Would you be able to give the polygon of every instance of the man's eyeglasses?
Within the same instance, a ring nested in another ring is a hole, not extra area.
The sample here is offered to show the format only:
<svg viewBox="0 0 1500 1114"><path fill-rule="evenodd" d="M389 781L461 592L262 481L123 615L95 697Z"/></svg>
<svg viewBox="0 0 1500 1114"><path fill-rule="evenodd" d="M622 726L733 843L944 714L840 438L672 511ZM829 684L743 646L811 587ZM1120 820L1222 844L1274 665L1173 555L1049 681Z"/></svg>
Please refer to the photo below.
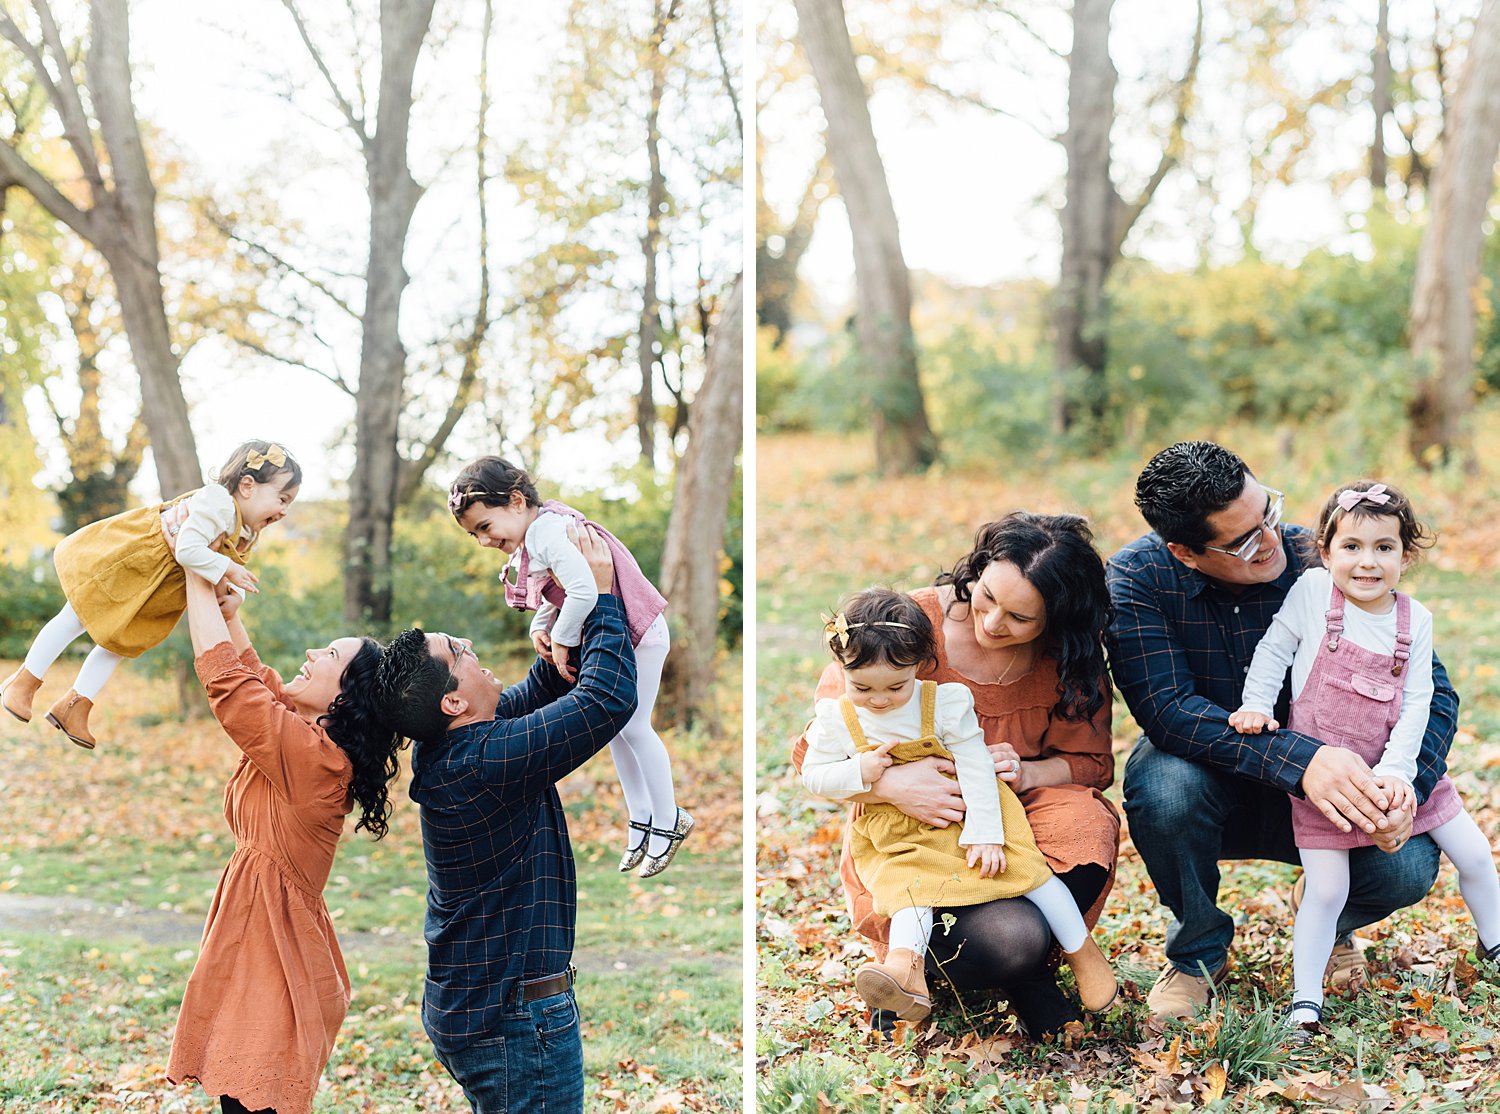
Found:
<svg viewBox="0 0 1500 1114"><path fill-rule="evenodd" d="M1263 538L1265 531L1274 531L1280 523L1284 508L1285 496L1283 492L1266 487L1268 502L1267 512L1261 525L1251 532L1225 548L1206 544L1203 548L1235 557L1246 562L1253 560L1261 551Z"/></svg>

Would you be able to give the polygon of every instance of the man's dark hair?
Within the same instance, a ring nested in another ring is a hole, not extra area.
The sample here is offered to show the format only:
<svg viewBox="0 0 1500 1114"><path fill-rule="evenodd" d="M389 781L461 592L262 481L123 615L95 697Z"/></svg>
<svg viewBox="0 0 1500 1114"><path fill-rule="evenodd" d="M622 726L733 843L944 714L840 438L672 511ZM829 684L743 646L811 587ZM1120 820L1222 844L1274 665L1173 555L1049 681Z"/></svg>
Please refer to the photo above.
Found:
<svg viewBox="0 0 1500 1114"><path fill-rule="evenodd" d="M1193 441L1174 444L1154 455L1138 476L1135 499L1136 504L1149 525L1164 541L1185 546L1200 555L1214 536L1207 519L1230 505L1243 494L1246 476L1254 475L1236 454L1212 442Z"/></svg>
<svg viewBox="0 0 1500 1114"><path fill-rule="evenodd" d="M407 629L396 636L386 648L380 670L380 684L386 717L393 728L404 738L426 743L441 742L452 719L441 710L442 697L457 688L457 680L446 664L432 657L425 633L419 629Z"/></svg>

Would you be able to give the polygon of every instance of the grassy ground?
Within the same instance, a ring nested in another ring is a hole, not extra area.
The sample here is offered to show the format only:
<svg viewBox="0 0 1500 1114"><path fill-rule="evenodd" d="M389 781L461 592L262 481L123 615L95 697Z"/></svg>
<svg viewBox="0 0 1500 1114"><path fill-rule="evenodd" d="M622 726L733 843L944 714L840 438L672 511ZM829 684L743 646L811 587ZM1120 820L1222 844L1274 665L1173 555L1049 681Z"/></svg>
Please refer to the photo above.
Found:
<svg viewBox="0 0 1500 1114"><path fill-rule="evenodd" d="M1238 921L1233 975L1212 1017L1157 1033L1146 1027L1143 999L1161 966L1167 916L1125 831L1119 875L1097 935L1128 981L1127 1003L1109 1019L1038 1045L1020 1038L1001 1001L938 1001L932 1025L883 1041L870 1032L852 985L852 972L870 953L850 930L836 882L842 811L809 798L788 774L789 740L809 718L813 682L825 663L818 616L849 591L872 584L918 587L967 549L974 527L1013 508L1088 513L1106 554L1144 530L1129 497L1134 475L1146 456L895 479L873 478L866 442L800 435L760 439L758 524L757 1045L761 1111L1061 1111L1162 1110L1185 1105L1217 1110L1474 1110L1499 1108L1500 993L1460 958L1474 932L1447 864L1427 901L1367 930L1374 987L1356 998L1331 998L1327 1034L1306 1046L1292 1046L1279 1022L1290 992L1290 911L1285 899L1296 871L1278 863L1245 862L1226 867L1220 900ZM1499 470L1464 476L1399 476L1421 512L1440 528L1440 547L1407 586L1435 612L1437 646L1463 699L1462 727L1452 758L1454 779L1485 832L1500 829L1500 632L1492 602L1500 591ZM1288 519L1307 522L1330 487L1351 476L1329 454L1290 461L1271 438L1229 437L1269 484L1289 490ZM1117 701L1113 734L1118 773L1137 731Z"/></svg>
<svg viewBox="0 0 1500 1114"><path fill-rule="evenodd" d="M27 726L0 715L0 742L7 759L0 774L0 1079L0 1111L209 1112L219 1108L196 1087L170 1085L164 1077L173 1026L215 883L233 847L222 817L222 788L238 755L212 719L178 722L168 714L176 695L126 668L114 679L92 724L104 743L94 754L79 751L39 721ZM647 881L615 872L619 793L607 755L595 759L562 784L579 868L578 979L590 1111L734 1110L741 1103L740 816L738 731L719 737L679 730L668 735L682 803L699 818L694 837L667 875ZM347 831L326 892L356 991L314 1109L397 1114L468 1110L460 1092L434 1058L420 1021L425 880L417 816L401 781L388 839L377 843ZM739 661L727 662L721 693L723 722L739 724ZM65 662L52 672L38 702L45 709L72 675Z"/></svg>

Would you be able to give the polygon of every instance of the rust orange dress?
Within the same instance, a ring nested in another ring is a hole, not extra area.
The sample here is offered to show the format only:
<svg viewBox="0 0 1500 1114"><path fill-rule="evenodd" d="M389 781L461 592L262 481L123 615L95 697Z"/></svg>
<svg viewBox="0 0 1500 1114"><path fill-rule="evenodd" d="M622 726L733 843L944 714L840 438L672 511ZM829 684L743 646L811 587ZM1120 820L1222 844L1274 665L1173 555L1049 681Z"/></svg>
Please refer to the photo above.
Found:
<svg viewBox="0 0 1500 1114"><path fill-rule="evenodd" d="M943 616L936 587L910 593L932 621L936 638L937 665L918 674L923 679L964 684L973 693L976 713L987 744L1009 742L1023 759L1061 757L1073 773L1073 784L1038 787L1019 795L1038 847L1055 874L1089 863L1105 867L1110 874L1096 901L1083 917L1091 930L1097 922L1114 880L1120 828L1118 813L1102 793L1113 781L1114 763L1111 745L1111 708L1108 701L1091 721L1074 723L1054 717L1051 710L1058 700L1056 664L1049 658L1040 658L1032 671L1005 685L977 682L949 666L943 634ZM876 912L874 898L860 878L851 855L850 826L846 825L840 870L853 927L883 954L889 931L889 919ZM815 698L836 698L844 693L843 674L837 663L831 663L821 676ZM799 768L807 745L804 737L794 743L792 761ZM851 806L851 820L862 808L857 804Z"/></svg>
<svg viewBox="0 0 1500 1114"><path fill-rule="evenodd" d="M323 894L351 800L349 789L352 771L348 758L322 729L305 721L284 697L280 677L249 650L240 657L226 641L200 654L195 663L215 715L243 755L224 792L225 815L237 845L218 883L205 926L199 958L188 981L172 1045L167 1075L174 1083L197 1079L210 1096L231 1095L251 1110L273 1107L279 1114L308 1114L350 999L350 983Z"/></svg>

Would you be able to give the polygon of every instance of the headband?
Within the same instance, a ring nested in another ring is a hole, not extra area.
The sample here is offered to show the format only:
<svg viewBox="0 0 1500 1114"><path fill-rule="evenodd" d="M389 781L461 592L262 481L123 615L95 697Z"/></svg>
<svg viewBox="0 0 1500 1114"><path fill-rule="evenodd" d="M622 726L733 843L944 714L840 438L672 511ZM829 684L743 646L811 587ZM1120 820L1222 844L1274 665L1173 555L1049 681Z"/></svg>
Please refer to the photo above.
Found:
<svg viewBox="0 0 1500 1114"><path fill-rule="evenodd" d="M896 622L883 621L867 623L849 623L845 613L842 609L833 618L826 615L821 616L824 620L824 636L827 643L834 651L841 652L848 647L848 631L864 627L887 627L910 630L915 629L908 624Z"/></svg>
<svg viewBox="0 0 1500 1114"><path fill-rule="evenodd" d="M1368 502L1377 506L1384 506L1389 503L1392 497L1388 494L1386 484L1376 484L1366 490L1346 489L1340 492L1337 497L1337 504L1342 511L1348 512L1362 502Z"/></svg>
<svg viewBox="0 0 1500 1114"><path fill-rule="evenodd" d="M498 499L504 499L508 498L497 493L476 489L460 490L456 483L450 490L448 501L448 508L453 515L458 515L468 500L480 497L488 497Z"/></svg>

